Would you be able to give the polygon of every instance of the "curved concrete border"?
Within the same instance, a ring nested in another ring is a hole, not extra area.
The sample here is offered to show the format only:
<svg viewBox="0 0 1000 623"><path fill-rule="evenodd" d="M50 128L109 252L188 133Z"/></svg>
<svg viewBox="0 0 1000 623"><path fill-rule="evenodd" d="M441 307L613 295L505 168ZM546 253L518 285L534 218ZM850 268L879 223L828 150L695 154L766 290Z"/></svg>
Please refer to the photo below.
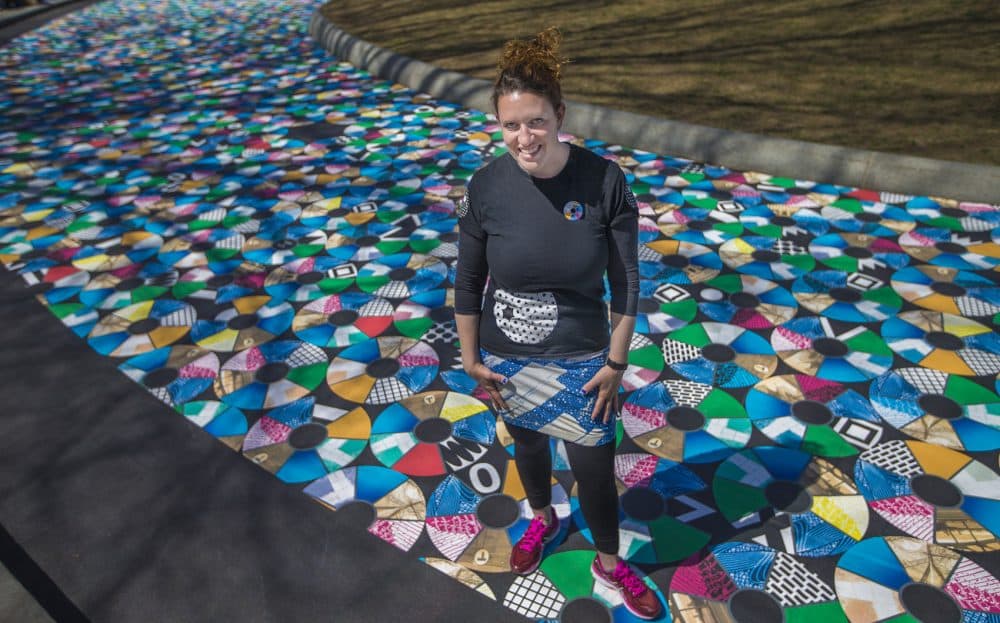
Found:
<svg viewBox="0 0 1000 623"><path fill-rule="evenodd" d="M572 134L666 155L673 155L741 170L763 172L799 179L914 195L924 195L979 202L1000 203L1000 167L937 160L841 147L732 131L668 120L567 100L568 112L564 130ZM333 55L379 77L466 107L491 112L491 83L437 67L381 48L353 36L334 25L317 9L311 20L308 33Z"/></svg>
<svg viewBox="0 0 1000 623"><path fill-rule="evenodd" d="M41 4L25 6L16 9L3 11L0 15L0 27L4 27L26 19L43 12L49 11L62 5L69 4L78 0L52 0L47 4Z"/></svg>

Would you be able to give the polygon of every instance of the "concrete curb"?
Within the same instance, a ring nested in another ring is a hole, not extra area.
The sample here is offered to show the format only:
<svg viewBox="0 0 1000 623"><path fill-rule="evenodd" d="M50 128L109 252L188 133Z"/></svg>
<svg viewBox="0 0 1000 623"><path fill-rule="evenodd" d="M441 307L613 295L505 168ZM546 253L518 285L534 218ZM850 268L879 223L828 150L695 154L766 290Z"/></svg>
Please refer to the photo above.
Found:
<svg viewBox="0 0 1000 623"><path fill-rule="evenodd" d="M42 4L23 7L11 10L7 10L0 12L0 27L4 27L41 13L57 8L63 5L78 1L76 0L60 0L49 4Z"/></svg>
<svg viewBox="0 0 1000 623"><path fill-rule="evenodd" d="M978 202L1000 203L1000 167L953 162L841 147L732 131L668 120L567 100L568 113L563 129L572 134L661 154L672 155L746 171L756 171L800 179L912 195L923 195ZM463 106L492 112L490 97L492 85L487 81L473 78L386 50L353 36L334 25L317 9L309 24L309 34L334 56L379 77Z"/></svg>

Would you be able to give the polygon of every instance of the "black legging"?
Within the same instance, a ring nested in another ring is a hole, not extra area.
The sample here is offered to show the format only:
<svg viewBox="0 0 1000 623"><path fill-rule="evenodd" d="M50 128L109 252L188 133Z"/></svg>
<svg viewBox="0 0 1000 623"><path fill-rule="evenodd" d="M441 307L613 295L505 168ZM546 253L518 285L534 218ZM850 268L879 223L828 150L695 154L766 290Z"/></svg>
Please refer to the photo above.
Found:
<svg viewBox="0 0 1000 623"><path fill-rule="evenodd" d="M609 443L599 446L587 446L566 442L567 454L573 474L577 482L580 507L593 536L596 549L604 554L617 554L619 545L618 522L618 501L614 471L615 443ZM507 428L515 442L515 461L531 507L535 509L543 509L551 504L552 461L548 434L507 424Z"/></svg>

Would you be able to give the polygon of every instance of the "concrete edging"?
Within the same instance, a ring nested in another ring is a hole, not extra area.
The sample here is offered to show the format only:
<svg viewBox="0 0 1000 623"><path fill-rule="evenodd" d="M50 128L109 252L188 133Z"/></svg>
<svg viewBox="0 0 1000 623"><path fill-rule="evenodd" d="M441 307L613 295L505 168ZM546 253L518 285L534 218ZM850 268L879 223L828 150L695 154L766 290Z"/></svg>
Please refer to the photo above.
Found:
<svg viewBox="0 0 1000 623"><path fill-rule="evenodd" d="M0 13L0 27L5 27L33 16L75 1L77 0L58 0L48 4L40 4L21 7Z"/></svg>
<svg viewBox="0 0 1000 623"><path fill-rule="evenodd" d="M764 172L800 179L912 195L923 195L979 202L1000 203L1000 167L938 160L849 148L726 130L658 118L567 100L568 115L563 129L568 133L661 154L673 155L741 170ZM353 36L334 25L317 9L309 23L309 34L335 56L376 76L469 108L491 112L491 83L398 54Z"/></svg>

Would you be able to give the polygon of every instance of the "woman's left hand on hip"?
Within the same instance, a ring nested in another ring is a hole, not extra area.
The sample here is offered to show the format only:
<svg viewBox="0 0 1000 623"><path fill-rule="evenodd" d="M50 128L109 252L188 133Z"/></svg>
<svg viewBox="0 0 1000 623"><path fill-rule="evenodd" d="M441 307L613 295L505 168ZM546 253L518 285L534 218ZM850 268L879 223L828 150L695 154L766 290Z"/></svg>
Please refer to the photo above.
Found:
<svg viewBox="0 0 1000 623"><path fill-rule="evenodd" d="M597 394L592 414L592 418L597 421L601 421L607 424L614 420L619 410L619 390L624 372L614 370L604 365L595 374L581 389L587 395L596 390Z"/></svg>

